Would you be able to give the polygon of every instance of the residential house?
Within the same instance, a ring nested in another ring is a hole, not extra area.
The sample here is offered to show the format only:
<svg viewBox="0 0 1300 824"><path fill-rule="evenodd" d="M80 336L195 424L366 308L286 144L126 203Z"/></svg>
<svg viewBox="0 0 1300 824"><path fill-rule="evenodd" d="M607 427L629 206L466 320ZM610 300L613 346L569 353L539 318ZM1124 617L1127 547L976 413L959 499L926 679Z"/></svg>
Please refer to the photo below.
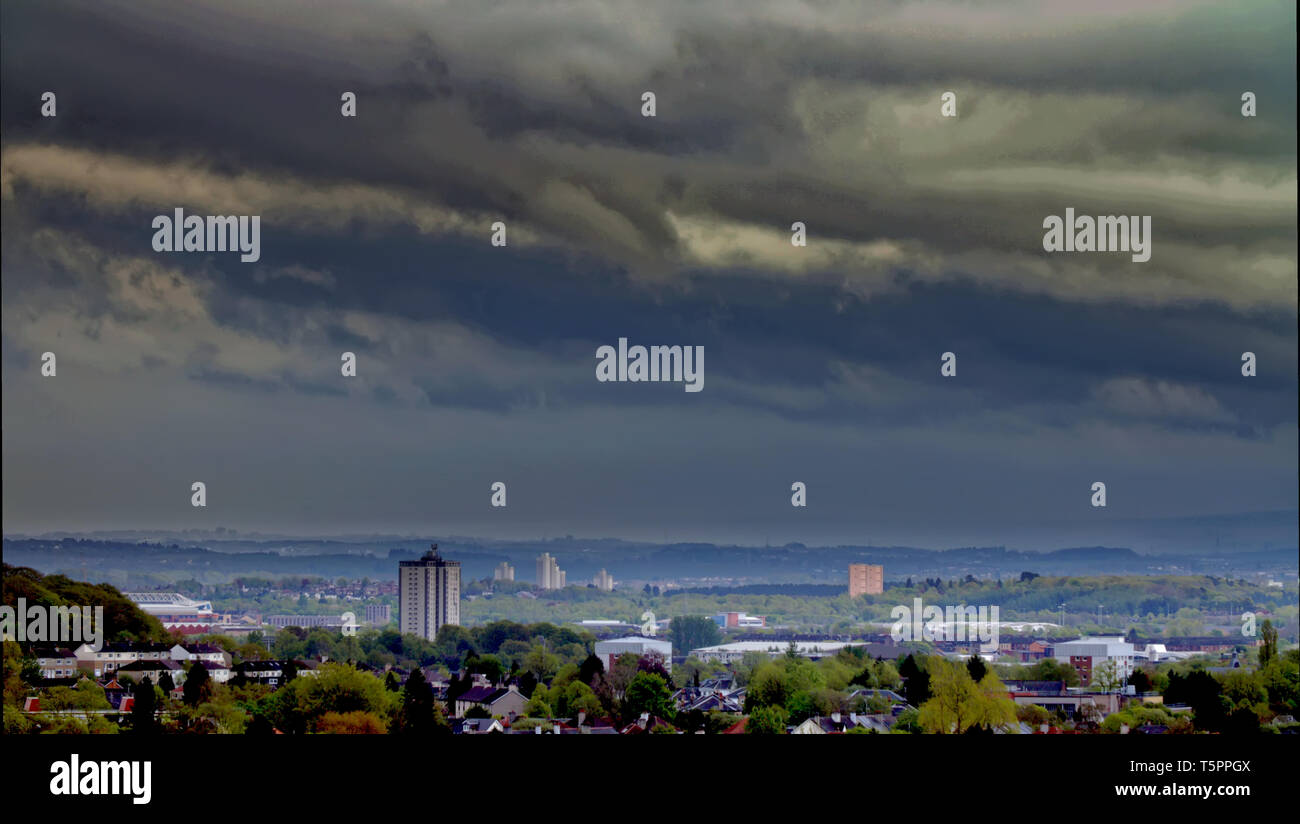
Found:
<svg viewBox="0 0 1300 824"><path fill-rule="evenodd" d="M139 660L116 668L114 675L118 678L129 675L138 685L147 677L153 685L159 684L163 675L167 673L171 678L174 687L184 682L185 672L181 665L172 660Z"/></svg>
<svg viewBox="0 0 1300 824"><path fill-rule="evenodd" d="M489 686L475 686L455 698L454 716L463 718L470 709L477 706L485 710L492 716L497 716L512 720L523 715L528 701L513 683L506 687L496 688Z"/></svg>
<svg viewBox="0 0 1300 824"><path fill-rule="evenodd" d="M190 662L201 662L207 671L210 679L219 683L223 683L229 680L233 673L231 668L232 656L219 646L208 643L191 643L189 644L176 644L171 651L172 659L181 663Z"/></svg>
<svg viewBox="0 0 1300 824"><path fill-rule="evenodd" d="M458 734L475 734L504 733L505 729L499 719L492 718L486 719L475 718L457 720L453 722L453 731Z"/></svg>
<svg viewBox="0 0 1300 824"><path fill-rule="evenodd" d="M97 678L109 675L124 665L140 661L153 661L170 660L173 644L154 642L116 642L102 645L97 651L89 644L83 644L74 651L80 668Z"/></svg>
<svg viewBox="0 0 1300 824"><path fill-rule="evenodd" d="M79 662L75 652L65 647L59 647L44 645L34 645L32 652L36 659L40 674L42 679L64 679L77 677L80 673Z"/></svg>
<svg viewBox="0 0 1300 824"><path fill-rule="evenodd" d="M291 661L283 659L268 659L242 662L234 667L232 678L254 683L264 684L274 687L280 686L284 678L284 668L291 663L296 668L299 675L308 675L315 674L315 665L310 662L295 660Z"/></svg>

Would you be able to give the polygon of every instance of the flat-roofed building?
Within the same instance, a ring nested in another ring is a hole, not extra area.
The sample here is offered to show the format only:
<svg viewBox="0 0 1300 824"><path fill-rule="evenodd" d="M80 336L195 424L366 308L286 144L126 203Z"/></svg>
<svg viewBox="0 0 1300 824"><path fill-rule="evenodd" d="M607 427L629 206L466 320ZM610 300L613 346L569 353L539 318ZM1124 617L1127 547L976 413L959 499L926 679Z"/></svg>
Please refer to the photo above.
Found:
<svg viewBox="0 0 1300 824"><path fill-rule="evenodd" d="M762 616L750 616L743 612L722 612L710 618L721 628L726 629L749 628L761 628L766 626L766 618Z"/></svg>
<svg viewBox="0 0 1300 824"><path fill-rule="evenodd" d="M341 630L346 623L341 615L272 615L264 617L263 624L280 629L292 626L299 627L304 629L317 627L329 629Z"/></svg>
<svg viewBox="0 0 1300 824"><path fill-rule="evenodd" d="M1054 644L1053 655L1057 660L1069 663L1078 672L1082 685L1091 685L1098 669L1103 663L1110 661L1114 663L1118 684L1122 685L1134 671L1135 647L1119 637L1110 638L1102 637L1083 637L1073 641Z"/></svg>
<svg viewBox="0 0 1300 824"><path fill-rule="evenodd" d="M742 641L707 647L692 649L688 655L704 661L731 663L741 660L745 654L757 652L772 656L785 655L790 649L790 641L773 641ZM797 655L814 659L833 656L845 647L862 645L842 642L820 642L796 641L794 650Z"/></svg>
<svg viewBox="0 0 1300 824"><path fill-rule="evenodd" d="M595 644L594 653L601 661L607 672L611 670L618 657L626 653L632 653L640 657L652 658L660 661L667 671L671 672L672 644L665 640L635 636L629 636L601 641Z"/></svg>
<svg viewBox="0 0 1300 824"><path fill-rule="evenodd" d="M428 552L417 561L399 561L399 631L403 634L413 634L434 641L442 626L459 625L459 615L461 571L460 562L441 559L435 543Z"/></svg>

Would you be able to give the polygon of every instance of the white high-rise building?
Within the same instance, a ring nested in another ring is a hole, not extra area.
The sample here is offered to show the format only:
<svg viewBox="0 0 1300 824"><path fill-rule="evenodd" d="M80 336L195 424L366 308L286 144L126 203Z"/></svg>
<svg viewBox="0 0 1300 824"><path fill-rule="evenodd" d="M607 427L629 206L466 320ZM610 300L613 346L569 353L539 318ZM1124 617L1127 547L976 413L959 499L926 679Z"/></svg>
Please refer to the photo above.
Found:
<svg viewBox="0 0 1300 824"><path fill-rule="evenodd" d="M566 573L558 567L557 559L544 552L537 560L537 584L539 588L544 590L561 589L566 586Z"/></svg>
<svg viewBox="0 0 1300 824"><path fill-rule="evenodd" d="M506 581L513 582L515 579L515 572L514 567L507 562L503 562L495 567L493 581Z"/></svg>
<svg viewBox="0 0 1300 824"><path fill-rule="evenodd" d="M399 631L404 634L410 633L434 641L442 626L459 625L460 580L460 562L441 559L435 543L426 554L417 561L399 561Z"/></svg>
<svg viewBox="0 0 1300 824"><path fill-rule="evenodd" d="M593 585L598 589L602 591L608 592L614 589L615 582L611 575L609 575L605 569L601 569L593 578Z"/></svg>

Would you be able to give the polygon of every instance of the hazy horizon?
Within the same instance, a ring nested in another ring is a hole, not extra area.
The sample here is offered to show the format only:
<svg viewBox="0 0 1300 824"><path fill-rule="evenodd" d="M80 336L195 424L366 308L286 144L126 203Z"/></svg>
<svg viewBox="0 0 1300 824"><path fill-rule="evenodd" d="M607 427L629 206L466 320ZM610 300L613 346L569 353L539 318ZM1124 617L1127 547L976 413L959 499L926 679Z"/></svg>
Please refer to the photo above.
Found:
<svg viewBox="0 0 1300 824"><path fill-rule="evenodd" d="M923 542L917 538L893 540L888 535L804 540L770 535L741 537L720 532L714 536L640 533L602 534L467 532L445 529L422 529L387 531L355 530L327 533L304 530L255 530L216 525L210 528L59 529L40 532L4 531L4 539L48 539L68 537L119 540L181 539L197 542L230 541L270 542L299 540L350 543L378 543L386 540L399 541L438 540L451 542L516 543L563 541L600 543L614 541L632 544L706 543L721 546L755 547L799 544L810 547L901 547L939 551L961 548L1003 547L1015 551L1051 552L1060 549L1101 546L1131 549L1141 554L1200 554L1216 551L1227 553L1293 549L1300 545L1297 509L1254 513L1225 513L1159 521L1116 522L1105 530L1083 529L1073 532L1047 528L1036 534L1019 529L1016 540L961 541L957 540ZM1072 534L1081 540L1065 537Z"/></svg>

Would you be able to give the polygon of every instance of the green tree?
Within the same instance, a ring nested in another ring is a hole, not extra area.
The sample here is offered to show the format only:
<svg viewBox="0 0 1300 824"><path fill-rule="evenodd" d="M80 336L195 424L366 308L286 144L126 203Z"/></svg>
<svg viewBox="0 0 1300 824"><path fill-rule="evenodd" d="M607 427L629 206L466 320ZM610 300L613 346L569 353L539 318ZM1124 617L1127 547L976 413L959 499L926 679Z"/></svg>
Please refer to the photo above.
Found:
<svg viewBox="0 0 1300 824"><path fill-rule="evenodd" d="M450 729L442 715L436 701L432 686L419 668L414 668L401 691L401 705L392 728L394 734L415 735L424 735L450 733Z"/></svg>
<svg viewBox="0 0 1300 824"><path fill-rule="evenodd" d="M931 683L930 674L922 668L915 658L913 654L909 654L898 668L899 675L904 681L904 695L908 704L918 708L931 697Z"/></svg>
<svg viewBox="0 0 1300 824"><path fill-rule="evenodd" d="M988 674L978 684L972 680L966 667L934 657L929 661L934 696L921 706L918 721L927 732L941 734L960 734L979 728L990 730L1015 721L1015 704L1006 696L1005 688L993 674Z"/></svg>
<svg viewBox="0 0 1300 824"><path fill-rule="evenodd" d="M133 733L141 735L155 734L158 732L156 714L156 698L152 681L149 677L145 676L135 690L133 694L133 703L131 715Z"/></svg>
<svg viewBox="0 0 1300 824"><path fill-rule="evenodd" d="M1270 662L1277 658L1278 636L1277 630L1270 619L1265 619L1260 626L1261 643L1258 652L1260 669L1267 668Z"/></svg>
<svg viewBox="0 0 1300 824"><path fill-rule="evenodd" d="M183 702L186 706L195 707L211 699L212 693L212 684L206 667L202 662L196 661L191 665L182 689L183 693Z"/></svg>
<svg viewBox="0 0 1300 824"><path fill-rule="evenodd" d="M468 672L482 674L493 684L500 683L506 673L503 663L495 654L485 654L466 661L466 668Z"/></svg>
<svg viewBox="0 0 1300 824"><path fill-rule="evenodd" d="M633 677L639 673L639 657L634 653L621 653L614 659L612 667L606 674L606 678L612 691L617 695L624 694Z"/></svg>
<svg viewBox="0 0 1300 824"><path fill-rule="evenodd" d="M670 689L662 677L656 673L640 672L630 682L623 698L623 713L626 720L633 721L644 713L671 721L676 716Z"/></svg>
<svg viewBox="0 0 1300 824"><path fill-rule="evenodd" d="M545 688L539 686L527 703L524 710L524 715L529 718L546 719L553 717L553 712L551 706L545 699Z"/></svg>
<svg viewBox="0 0 1300 824"><path fill-rule="evenodd" d="M1169 683L1164 693L1164 704L1186 704L1192 708L1195 726L1198 730L1220 732L1227 720L1227 701L1223 698L1221 685L1210 673L1197 669L1184 674L1172 671L1169 676Z"/></svg>
<svg viewBox="0 0 1300 824"><path fill-rule="evenodd" d="M891 729L891 733L898 734L922 734L924 730L919 723L919 711L914 708L908 708L899 714L894 724Z"/></svg>
<svg viewBox="0 0 1300 824"><path fill-rule="evenodd" d="M324 714L316 724L316 734L382 734L386 732L384 721L373 713L358 711L352 711L345 713L330 712Z"/></svg>
<svg viewBox="0 0 1300 824"><path fill-rule="evenodd" d="M581 682L590 686L597 678L604 676L605 670L603 663L600 658L592 653L585 658L580 667L578 677Z"/></svg>
<svg viewBox="0 0 1300 824"><path fill-rule="evenodd" d="M721 640L721 631L712 619L702 616L677 616L672 619L669 626L669 639L672 643L674 650L680 650L684 655L691 650L719 644Z"/></svg>
<svg viewBox="0 0 1300 824"><path fill-rule="evenodd" d="M1067 662L1058 661L1053 658L1044 658L1028 669L1024 680L1055 681L1062 681L1067 686L1078 686L1081 681L1077 671Z"/></svg>
<svg viewBox="0 0 1300 824"><path fill-rule="evenodd" d="M547 651L546 647L542 644L535 644L525 657L523 663L523 667L530 672L540 681L545 681L552 678L561 665L561 659L556 655Z"/></svg>
<svg viewBox="0 0 1300 824"><path fill-rule="evenodd" d="M1031 704L1016 707L1016 716L1018 720L1033 727L1037 727L1044 724L1050 724L1052 720L1051 713L1042 706Z"/></svg>
<svg viewBox="0 0 1300 824"><path fill-rule="evenodd" d="M768 735L786 734L787 713L783 706L765 706L756 708L749 714L745 729L745 734Z"/></svg>
<svg viewBox="0 0 1300 824"><path fill-rule="evenodd" d="M601 716L604 712L604 708L599 698L590 686L577 680L569 684L565 691L566 704L565 715L577 718L578 713L585 713L589 718Z"/></svg>
<svg viewBox="0 0 1300 824"><path fill-rule="evenodd" d="M1134 687L1136 693L1143 694L1151 692L1153 688L1153 683L1148 673L1143 668L1136 668L1131 674L1127 680L1128 684Z"/></svg>
<svg viewBox="0 0 1300 824"><path fill-rule="evenodd" d="M372 713L387 725L399 706L399 697L385 689L382 681L375 675L359 671L352 665L331 662L321 665L314 676L296 678L278 689L269 699L268 704L273 723L283 732L301 733L311 730L327 712L346 713L356 711Z"/></svg>
<svg viewBox="0 0 1300 824"><path fill-rule="evenodd" d="M1108 659L1097 666L1092 672L1091 683L1103 692L1108 693L1115 691L1123 682L1118 666L1114 660Z"/></svg>

